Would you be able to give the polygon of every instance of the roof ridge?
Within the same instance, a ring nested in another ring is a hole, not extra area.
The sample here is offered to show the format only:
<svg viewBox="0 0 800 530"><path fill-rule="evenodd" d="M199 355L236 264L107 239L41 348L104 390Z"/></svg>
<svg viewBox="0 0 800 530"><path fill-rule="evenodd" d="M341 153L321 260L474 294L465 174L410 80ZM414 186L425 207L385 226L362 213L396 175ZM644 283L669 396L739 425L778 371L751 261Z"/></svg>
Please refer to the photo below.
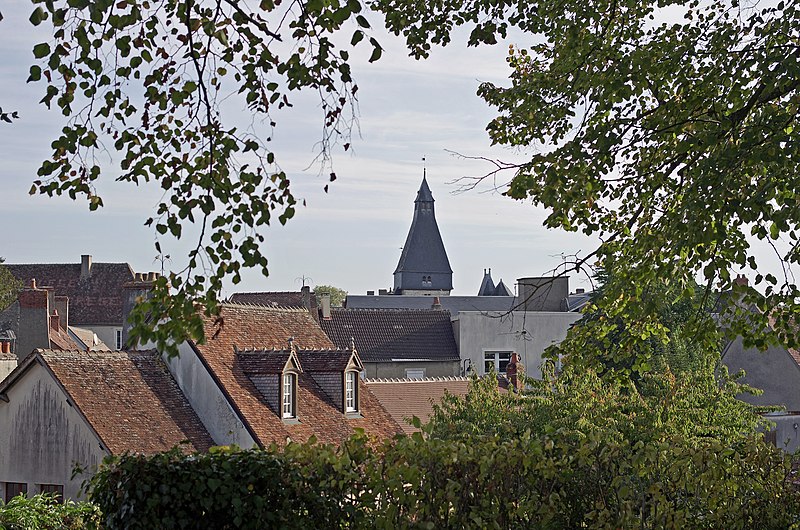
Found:
<svg viewBox="0 0 800 530"><path fill-rule="evenodd" d="M379 383L421 383L444 382L452 382L471 381L472 379L466 376L442 376L438 377L428 377L419 379L399 378L368 378L364 381L369 384Z"/></svg>
<svg viewBox="0 0 800 530"><path fill-rule="evenodd" d="M222 308L229 307L235 309L253 309L264 310L274 312L286 312L297 313L308 312L307 308L296 306L270 306L259 304L244 302L236 302L227 301L219 303Z"/></svg>

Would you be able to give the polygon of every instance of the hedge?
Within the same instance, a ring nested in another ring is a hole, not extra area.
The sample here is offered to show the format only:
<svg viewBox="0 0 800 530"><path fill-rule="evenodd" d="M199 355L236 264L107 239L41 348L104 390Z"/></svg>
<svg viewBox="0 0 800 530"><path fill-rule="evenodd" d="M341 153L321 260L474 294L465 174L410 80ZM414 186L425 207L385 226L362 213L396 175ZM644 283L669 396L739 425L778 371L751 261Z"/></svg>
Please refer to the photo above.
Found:
<svg viewBox="0 0 800 530"><path fill-rule="evenodd" d="M149 457L130 455L109 458L88 486L91 499L103 511L106 528L202 529L207 528L284 528L295 529L358 528L392 529L397 528L666 528L783 529L796 527L800 518L800 501L791 481L791 460L755 436L727 445L713 439L696 447L676 438L652 444L611 442L591 436L579 441L560 438L522 436L514 441L481 436L465 442L426 439L417 434L375 448L361 435L338 447L313 443L288 445L284 450L240 450L228 448L187 456L175 451Z"/></svg>

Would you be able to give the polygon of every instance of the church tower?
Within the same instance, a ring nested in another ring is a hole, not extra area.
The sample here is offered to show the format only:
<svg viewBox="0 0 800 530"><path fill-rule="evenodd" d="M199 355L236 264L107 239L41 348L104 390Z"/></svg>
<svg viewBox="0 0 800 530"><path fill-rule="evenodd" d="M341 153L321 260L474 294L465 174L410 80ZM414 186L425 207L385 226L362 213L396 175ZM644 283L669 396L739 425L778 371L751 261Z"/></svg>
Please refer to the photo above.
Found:
<svg viewBox="0 0 800 530"><path fill-rule="evenodd" d="M394 293L405 295L423 295L438 296L449 295L452 288L452 271L436 221L434 207L434 198L424 176L414 204L414 216L398 265L394 273Z"/></svg>

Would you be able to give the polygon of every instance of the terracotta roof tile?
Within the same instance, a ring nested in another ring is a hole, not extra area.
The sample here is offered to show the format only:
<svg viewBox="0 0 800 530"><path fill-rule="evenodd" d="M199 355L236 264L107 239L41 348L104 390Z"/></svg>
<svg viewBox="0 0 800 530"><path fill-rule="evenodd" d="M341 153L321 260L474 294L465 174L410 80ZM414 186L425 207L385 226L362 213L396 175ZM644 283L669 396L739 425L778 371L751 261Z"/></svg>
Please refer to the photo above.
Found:
<svg viewBox="0 0 800 530"><path fill-rule="evenodd" d="M336 407L308 374L298 376L298 423L286 423L274 413L248 376L241 363L237 361L237 350L250 349L286 349L288 337L293 337L297 349L333 349L333 344L306 310L231 304L223 304L219 324L212 319L206 319L206 343L195 345L195 349L240 414L259 444L266 446L271 443L284 444L286 440L305 441L313 435L322 442L339 443L354 433L354 428L363 428L366 433L383 438L392 436L400 431L399 426L380 404L363 382L359 382L361 418L348 418Z"/></svg>
<svg viewBox="0 0 800 530"><path fill-rule="evenodd" d="M352 338L363 362L381 362L396 359L423 359L437 361L456 361L460 359L457 345L454 336L449 312L438 310L410 310L332 309L330 320L321 320L320 324L336 346L340 348L349 348Z"/></svg>
<svg viewBox="0 0 800 530"><path fill-rule="evenodd" d="M35 354L41 357L112 453L119 454L127 451L148 454L167 450L187 440L189 444L183 446L184 450L206 450L213 445L213 441L158 354L154 352L96 352L37 350Z"/></svg>
<svg viewBox="0 0 800 530"><path fill-rule="evenodd" d="M418 430L407 422L415 415L424 423L429 420L433 412L433 403L440 403L446 391L453 395L462 397L466 395L469 385L470 379L465 377L416 380L386 380L376 379L367 381L367 386L391 415L397 420L408 435Z"/></svg>
<svg viewBox="0 0 800 530"><path fill-rule="evenodd" d="M70 324L80 325L122 325L123 302L122 289L123 284L134 280L134 274L128 263L92 263L90 278L81 281L81 263L72 264L5 264L6 268L18 279L28 285L31 279L35 279L39 287L52 287L57 295L69 297L69 314Z"/></svg>

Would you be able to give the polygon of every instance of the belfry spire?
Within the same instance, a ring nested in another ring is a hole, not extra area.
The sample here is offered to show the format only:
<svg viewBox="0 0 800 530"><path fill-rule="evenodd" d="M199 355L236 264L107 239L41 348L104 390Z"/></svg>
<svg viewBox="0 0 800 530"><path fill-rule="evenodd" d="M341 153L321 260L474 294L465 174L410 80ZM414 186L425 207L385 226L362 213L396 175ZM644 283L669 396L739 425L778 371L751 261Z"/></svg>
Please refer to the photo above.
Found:
<svg viewBox="0 0 800 530"><path fill-rule="evenodd" d="M424 167L422 182L414 202L414 213L412 223L397 267L394 273L394 290L395 294L418 295L448 295L452 289L452 271L435 217L434 200L426 176L426 170Z"/></svg>

